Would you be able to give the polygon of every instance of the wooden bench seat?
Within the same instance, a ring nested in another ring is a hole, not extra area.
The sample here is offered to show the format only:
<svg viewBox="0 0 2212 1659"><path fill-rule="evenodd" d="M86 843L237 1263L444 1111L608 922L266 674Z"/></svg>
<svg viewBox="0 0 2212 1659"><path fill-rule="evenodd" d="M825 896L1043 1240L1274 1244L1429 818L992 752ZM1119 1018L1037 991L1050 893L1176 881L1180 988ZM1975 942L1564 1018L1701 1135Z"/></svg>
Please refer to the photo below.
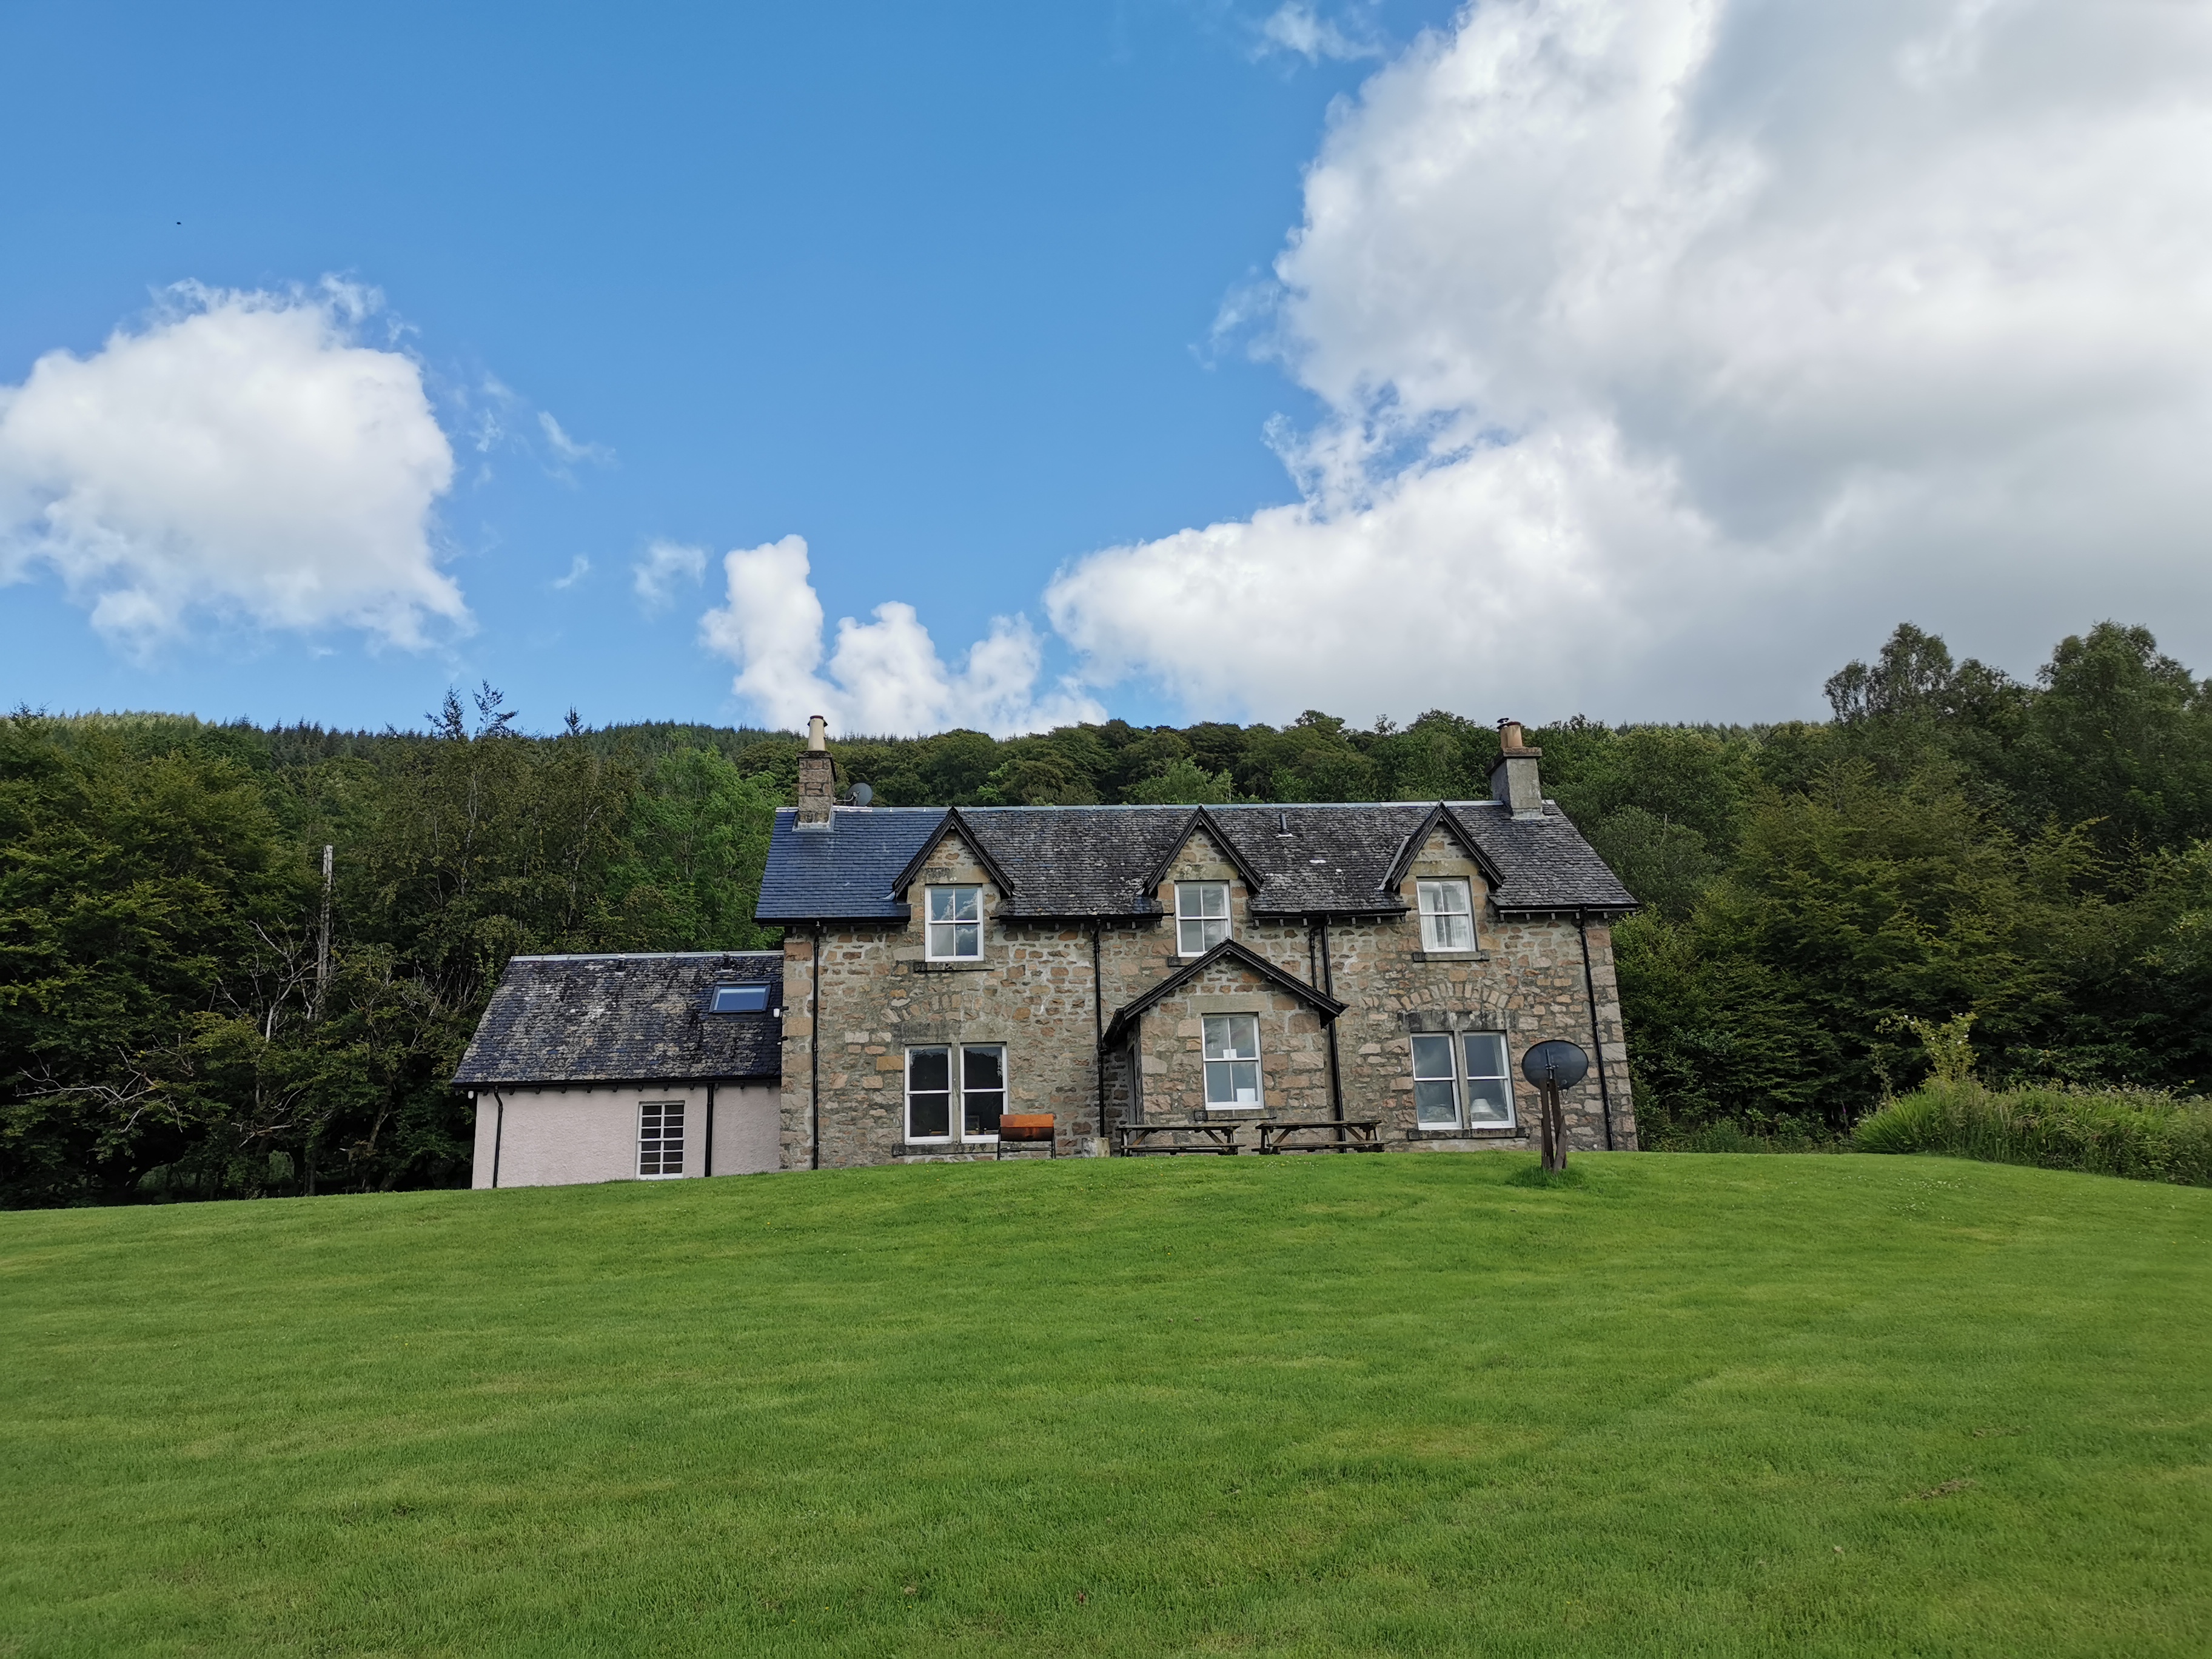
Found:
<svg viewBox="0 0 2212 1659"><path fill-rule="evenodd" d="M1380 1120L1266 1121L1260 1124L1260 1152L1267 1156L1291 1152L1381 1152L1383 1148L1379 1135Z"/></svg>

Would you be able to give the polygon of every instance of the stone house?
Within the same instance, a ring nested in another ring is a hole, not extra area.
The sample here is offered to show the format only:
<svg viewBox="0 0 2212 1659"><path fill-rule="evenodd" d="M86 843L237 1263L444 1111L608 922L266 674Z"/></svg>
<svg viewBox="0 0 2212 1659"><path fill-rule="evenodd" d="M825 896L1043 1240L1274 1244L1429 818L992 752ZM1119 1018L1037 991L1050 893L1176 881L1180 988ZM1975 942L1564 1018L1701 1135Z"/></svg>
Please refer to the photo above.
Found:
<svg viewBox="0 0 2212 1659"><path fill-rule="evenodd" d="M1227 807L1070 806L876 809L835 805L832 763L817 717L801 761L798 807L777 814L757 917L785 927L780 1163L793 1169L994 1155L1002 1113L1051 1113L1061 1155L1146 1143L1258 1150L1258 1125L1369 1123L1386 1149L1528 1147L1536 1126L1534 1091L1517 1076L1520 1056L1538 1041L1567 1039L1596 1062L1564 1101L1570 1146L1634 1149L1638 1141L1609 929L1636 902L1540 788L1540 755L1508 721L1488 801Z"/></svg>
<svg viewBox="0 0 2212 1659"><path fill-rule="evenodd" d="M781 954L760 951L512 957L453 1081L477 1106L473 1186L489 1188L740 1174L781 1168Z"/></svg>

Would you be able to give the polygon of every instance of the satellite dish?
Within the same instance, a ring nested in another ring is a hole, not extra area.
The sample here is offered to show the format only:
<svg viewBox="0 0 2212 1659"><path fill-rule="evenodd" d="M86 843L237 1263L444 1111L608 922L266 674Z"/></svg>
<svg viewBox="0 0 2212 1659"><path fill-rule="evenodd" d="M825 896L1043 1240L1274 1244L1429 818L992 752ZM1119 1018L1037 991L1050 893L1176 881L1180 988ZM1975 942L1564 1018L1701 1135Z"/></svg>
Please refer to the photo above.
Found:
<svg viewBox="0 0 2212 1659"><path fill-rule="evenodd" d="M850 794L851 805L864 808L869 806L872 799L872 789L867 783L859 783L853 786Z"/></svg>
<svg viewBox="0 0 2212 1659"><path fill-rule="evenodd" d="M1565 1041L1548 1041L1536 1044L1525 1052L1521 1067L1528 1081L1540 1087L1550 1085L1562 1089L1571 1087L1582 1080L1589 1068L1588 1056L1577 1045Z"/></svg>

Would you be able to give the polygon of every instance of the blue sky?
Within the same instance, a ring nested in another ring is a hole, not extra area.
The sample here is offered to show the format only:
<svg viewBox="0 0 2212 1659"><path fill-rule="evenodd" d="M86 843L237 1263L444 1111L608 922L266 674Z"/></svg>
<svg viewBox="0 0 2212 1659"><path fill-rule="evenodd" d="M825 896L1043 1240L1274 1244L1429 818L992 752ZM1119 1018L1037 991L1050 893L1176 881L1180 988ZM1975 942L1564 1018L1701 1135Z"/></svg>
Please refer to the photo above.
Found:
<svg viewBox="0 0 2212 1659"><path fill-rule="evenodd" d="M1139 0L1046 6L162 8L16 3L0 13L0 697L55 709L140 708L370 726L417 722L450 684L496 683L531 726L649 718L791 722L819 708L842 729L1029 728L1072 716L1286 718L1316 704L1361 721L1447 706L1474 716L1753 719L1818 713L1820 678L1908 617L2019 673L2100 617L2152 623L2171 650L2212 667L2212 15L2087 0L1879 0L1843 9L1730 0Z"/></svg>
<svg viewBox="0 0 2212 1659"><path fill-rule="evenodd" d="M1168 1L950 6L167 8L70 3L0 12L0 58L18 66L1 113L0 382L58 347L84 356L172 283L276 290L335 273L377 289L424 374L464 465L438 520L477 629L421 652L373 647L343 628L295 635L219 627L137 657L103 642L50 574L0 591L0 695L55 708L146 707L374 725L415 720L449 680L490 677L538 724L574 702L590 720L740 717L727 666L699 651L696 603L641 615L629 568L655 538L720 550L803 533L832 617L902 597L951 641L980 635L993 612L1026 606L1060 560L1294 495L1261 430L1272 414L1309 415L1310 400L1275 370L1209 343L1223 297L1265 266L1297 215L1299 180L1329 104L1371 64L1262 50L1266 9ZM513 391L512 441L477 455L466 437L488 376ZM1393 3L1359 14L1374 39L1402 40L1449 8ZM612 458L560 464L533 422L538 410ZM1142 716L1160 702L1136 691L1118 706Z"/></svg>

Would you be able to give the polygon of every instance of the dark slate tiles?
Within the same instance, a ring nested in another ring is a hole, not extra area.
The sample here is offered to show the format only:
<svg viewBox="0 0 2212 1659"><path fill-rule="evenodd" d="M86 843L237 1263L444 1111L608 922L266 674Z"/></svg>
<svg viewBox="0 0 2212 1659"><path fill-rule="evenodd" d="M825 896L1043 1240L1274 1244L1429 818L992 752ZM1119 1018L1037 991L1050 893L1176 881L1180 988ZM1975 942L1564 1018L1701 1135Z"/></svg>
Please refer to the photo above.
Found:
<svg viewBox="0 0 2212 1659"><path fill-rule="evenodd" d="M1455 805L1449 808L1476 844L1495 862L1504 879L1492 901L1504 914L1579 909L1626 911L1638 902L1562 811L1548 804L1542 817L1516 817L1498 805Z"/></svg>
<svg viewBox="0 0 2212 1659"><path fill-rule="evenodd" d="M962 809L961 816L1013 885L1000 914L1009 917L1151 916L1162 909L1143 882L1176 848L1194 820L1191 807L1045 806ZM1260 883L1254 908L1261 915L1379 914L1404 909L1402 899L1382 885L1407 840L1426 820L1433 802L1208 807L1206 815ZM942 809L839 809L831 831L797 831L790 811L779 813L757 916L763 921L905 919L907 905L890 897L890 886L943 818ZM1635 902L1562 813L1551 807L1543 817L1516 820L1497 803L1452 803L1448 809L1504 877L1496 898L1501 909L1632 909Z"/></svg>
<svg viewBox="0 0 2212 1659"><path fill-rule="evenodd" d="M890 884L945 816L943 808L836 808L829 830L799 830L791 808L777 811L756 919L769 922L816 920L904 920L907 905L890 897Z"/></svg>
<svg viewBox="0 0 2212 1659"><path fill-rule="evenodd" d="M781 1073L781 954L771 952L517 957L511 960L453 1080L464 1089L538 1083L635 1082L776 1078ZM769 1011L756 1014L715 1014L707 1012L712 987L726 982L767 982Z"/></svg>

